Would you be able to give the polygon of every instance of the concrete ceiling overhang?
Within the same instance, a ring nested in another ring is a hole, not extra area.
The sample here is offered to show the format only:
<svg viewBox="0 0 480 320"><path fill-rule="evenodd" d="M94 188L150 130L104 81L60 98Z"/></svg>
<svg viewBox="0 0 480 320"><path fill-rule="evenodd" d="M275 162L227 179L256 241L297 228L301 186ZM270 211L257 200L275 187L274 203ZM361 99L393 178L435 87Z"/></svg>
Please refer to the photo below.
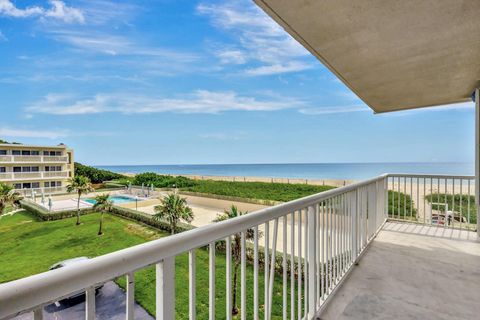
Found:
<svg viewBox="0 0 480 320"><path fill-rule="evenodd" d="M474 89L480 85L480 0L254 0L258 5L337 76L371 108L377 113L463 102L469 100Z"/></svg>

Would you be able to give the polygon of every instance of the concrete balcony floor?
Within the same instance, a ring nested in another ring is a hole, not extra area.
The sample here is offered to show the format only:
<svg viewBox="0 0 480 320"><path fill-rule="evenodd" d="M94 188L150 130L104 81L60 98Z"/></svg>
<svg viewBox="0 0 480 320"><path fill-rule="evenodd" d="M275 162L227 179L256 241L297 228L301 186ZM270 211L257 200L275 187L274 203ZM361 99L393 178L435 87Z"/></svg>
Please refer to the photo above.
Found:
<svg viewBox="0 0 480 320"><path fill-rule="evenodd" d="M322 315L321 319L435 319L480 319L480 242L476 242L476 233L396 222L387 222L383 229L372 243L337 293Z"/></svg>

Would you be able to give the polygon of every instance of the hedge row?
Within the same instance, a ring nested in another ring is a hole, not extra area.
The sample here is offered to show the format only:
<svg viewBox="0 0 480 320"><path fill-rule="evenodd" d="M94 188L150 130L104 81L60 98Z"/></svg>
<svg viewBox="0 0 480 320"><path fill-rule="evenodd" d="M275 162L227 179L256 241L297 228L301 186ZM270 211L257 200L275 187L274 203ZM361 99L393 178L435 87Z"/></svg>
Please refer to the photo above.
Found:
<svg viewBox="0 0 480 320"><path fill-rule="evenodd" d="M116 215L138 222L148 225L161 230L171 232L171 228L167 221L154 219L151 215L131 209L117 206L114 206L110 213ZM178 223L176 233L191 230L195 228L194 226L188 224L182 223Z"/></svg>

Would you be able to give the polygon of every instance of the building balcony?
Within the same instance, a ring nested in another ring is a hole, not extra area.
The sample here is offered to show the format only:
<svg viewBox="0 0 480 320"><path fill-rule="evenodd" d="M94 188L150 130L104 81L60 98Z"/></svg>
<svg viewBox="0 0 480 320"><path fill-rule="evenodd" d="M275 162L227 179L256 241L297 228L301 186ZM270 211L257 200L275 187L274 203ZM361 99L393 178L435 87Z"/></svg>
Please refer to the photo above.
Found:
<svg viewBox="0 0 480 320"><path fill-rule="evenodd" d="M149 242L101 256L70 266L2 284L0 288L0 319L9 319L23 313L32 312L34 319L43 319L44 306L81 292L86 292L85 319L96 319L95 287L119 277L126 277L125 301L114 301L125 307L125 319L134 319L135 273L151 266L156 265L156 319L175 319L175 258L188 252L189 262L189 294L181 302L189 305L190 319L195 319L196 309L200 302L196 295L204 295L211 319L215 318L217 308L221 307L226 319L231 319L233 271L232 248L238 241L240 255L239 294L240 317L245 320L249 309L257 320L261 310L269 320L273 310L283 315L283 319L389 319L402 318L443 319L476 319L480 313L478 283L478 267L480 263L480 243L476 242L476 223L477 209L474 196L474 176L404 175L392 174L345 186L234 218ZM208 271L208 287L197 287L195 251L208 246L208 262L201 266ZM219 266L216 262L216 245L220 241L225 249L225 265ZM283 288L281 305L272 304L273 285ZM221 304L215 292L221 285L226 290ZM247 241L245 235L253 229L253 241ZM253 288L253 297L247 297L246 287ZM247 265L253 269L253 277L247 277ZM258 285L262 277L265 285ZM247 258L247 251L254 253Z"/></svg>
<svg viewBox="0 0 480 320"><path fill-rule="evenodd" d="M22 155L0 155L0 164L19 163L68 163L68 156L44 156L38 155L40 156Z"/></svg>
<svg viewBox="0 0 480 320"><path fill-rule="evenodd" d="M69 171L45 171L41 172L12 172L0 173L0 181L15 181L32 180L57 179L63 179L69 177Z"/></svg>

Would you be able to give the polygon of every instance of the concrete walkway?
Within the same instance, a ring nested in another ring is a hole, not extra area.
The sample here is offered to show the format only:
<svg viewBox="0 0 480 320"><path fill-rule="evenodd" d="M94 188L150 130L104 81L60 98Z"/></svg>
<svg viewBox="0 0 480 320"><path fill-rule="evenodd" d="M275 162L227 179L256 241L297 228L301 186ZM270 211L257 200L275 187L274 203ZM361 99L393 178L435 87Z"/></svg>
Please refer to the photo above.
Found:
<svg viewBox="0 0 480 320"><path fill-rule="evenodd" d="M449 319L480 319L480 242L427 235L422 230L389 222L372 243L363 257L327 307L320 319L353 319L357 320L388 319ZM475 239L473 232L468 238Z"/></svg>

